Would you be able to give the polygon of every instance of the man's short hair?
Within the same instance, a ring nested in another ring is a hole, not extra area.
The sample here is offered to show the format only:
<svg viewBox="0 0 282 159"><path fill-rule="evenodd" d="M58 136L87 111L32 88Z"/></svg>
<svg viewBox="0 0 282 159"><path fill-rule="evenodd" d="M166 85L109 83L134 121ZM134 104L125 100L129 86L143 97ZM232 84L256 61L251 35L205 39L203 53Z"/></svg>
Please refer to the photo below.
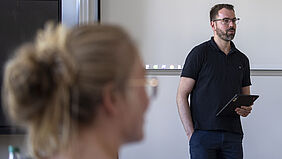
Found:
<svg viewBox="0 0 282 159"><path fill-rule="evenodd" d="M211 8L210 13L210 21L214 20L216 17L217 14L218 16L218 11L222 9L223 8L227 8L225 9L232 10L234 12L235 12L234 7L233 5L229 4L217 4Z"/></svg>

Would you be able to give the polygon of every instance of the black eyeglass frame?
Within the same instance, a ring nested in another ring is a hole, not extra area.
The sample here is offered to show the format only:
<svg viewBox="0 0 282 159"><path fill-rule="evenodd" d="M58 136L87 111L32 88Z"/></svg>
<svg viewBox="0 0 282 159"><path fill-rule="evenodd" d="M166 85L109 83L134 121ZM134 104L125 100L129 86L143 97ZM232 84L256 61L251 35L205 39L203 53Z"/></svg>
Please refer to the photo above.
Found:
<svg viewBox="0 0 282 159"><path fill-rule="evenodd" d="M240 19L241 18L232 18L234 19L227 18L223 18L221 19L216 19L212 20L213 22L217 21L221 21L222 23L222 24L226 25L230 24L231 20L234 24L238 24L238 23Z"/></svg>

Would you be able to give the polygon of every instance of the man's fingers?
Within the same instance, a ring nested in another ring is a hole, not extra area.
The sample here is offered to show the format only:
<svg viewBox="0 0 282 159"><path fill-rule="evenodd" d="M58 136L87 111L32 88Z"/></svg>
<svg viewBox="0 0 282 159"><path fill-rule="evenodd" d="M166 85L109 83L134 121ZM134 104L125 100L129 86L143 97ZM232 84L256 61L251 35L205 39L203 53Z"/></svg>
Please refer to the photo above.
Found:
<svg viewBox="0 0 282 159"><path fill-rule="evenodd" d="M236 113L240 115L241 116L245 117L249 115L250 114L252 109L247 109L243 108L246 106L242 106L242 108L237 108L235 109Z"/></svg>
<svg viewBox="0 0 282 159"><path fill-rule="evenodd" d="M241 106L241 109L250 110L252 110L252 106Z"/></svg>

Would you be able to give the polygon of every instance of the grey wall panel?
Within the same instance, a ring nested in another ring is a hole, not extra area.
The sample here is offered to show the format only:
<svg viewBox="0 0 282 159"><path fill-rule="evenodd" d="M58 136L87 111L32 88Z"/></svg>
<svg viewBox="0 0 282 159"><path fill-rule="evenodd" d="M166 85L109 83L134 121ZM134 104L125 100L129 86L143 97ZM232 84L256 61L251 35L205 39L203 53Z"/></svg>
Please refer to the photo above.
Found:
<svg viewBox="0 0 282 159"><path fill-rule="evenodd" d="M179 77L167 76L159 76L160 84L158 91L158 95L156 99L152 101L147 115L145 129L145 139L141 143L133 144L128 145L123 148L120 155L120 159L187 159L189 155L188 154L188 148L187 139L178 114L176 103L176 91L179 81Z"/></svg>
<svg viewBox="0 0 282 159"><path fill-rule="evenodd" d="M74 26L78 24L79 24L79 5L78 1L80 0L62 0L62 23L67 26L70 27Z"/></svg>
<svg viewBox="0 0 282 159"><path fill-rule="evenodd" d="M248 117L242 119L244 130L245 132L244 141L245 159L265 159L267 158L278 159L282 158L281 152L282 142L282 136L281 138L282 131L282 127L281 123L282 119L282 92L281 94L282 86L282 76L273 77L267 76L257 76L252 78L252 82L253 84L252 89L252 93L261 95L253 107L252 114Z"/></svg>

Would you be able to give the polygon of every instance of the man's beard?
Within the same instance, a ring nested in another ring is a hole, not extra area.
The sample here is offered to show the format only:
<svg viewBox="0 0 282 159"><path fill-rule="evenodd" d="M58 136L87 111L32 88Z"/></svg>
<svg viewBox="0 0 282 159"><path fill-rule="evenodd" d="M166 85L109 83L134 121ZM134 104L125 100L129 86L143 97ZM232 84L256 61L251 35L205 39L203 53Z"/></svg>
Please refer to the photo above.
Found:
<svg viewBox="0 0 282 159"><path fill-rule="evenodd" d="M225 41L229 41L233 40L235 35L236 31L234 28L230 28L226 30L226 32L224 32L224 31L219 29L220 28L216 28L216 32L219 37L223 40ZM228 34L229 31L234 31L234 33L230 33Z"/></svg>

